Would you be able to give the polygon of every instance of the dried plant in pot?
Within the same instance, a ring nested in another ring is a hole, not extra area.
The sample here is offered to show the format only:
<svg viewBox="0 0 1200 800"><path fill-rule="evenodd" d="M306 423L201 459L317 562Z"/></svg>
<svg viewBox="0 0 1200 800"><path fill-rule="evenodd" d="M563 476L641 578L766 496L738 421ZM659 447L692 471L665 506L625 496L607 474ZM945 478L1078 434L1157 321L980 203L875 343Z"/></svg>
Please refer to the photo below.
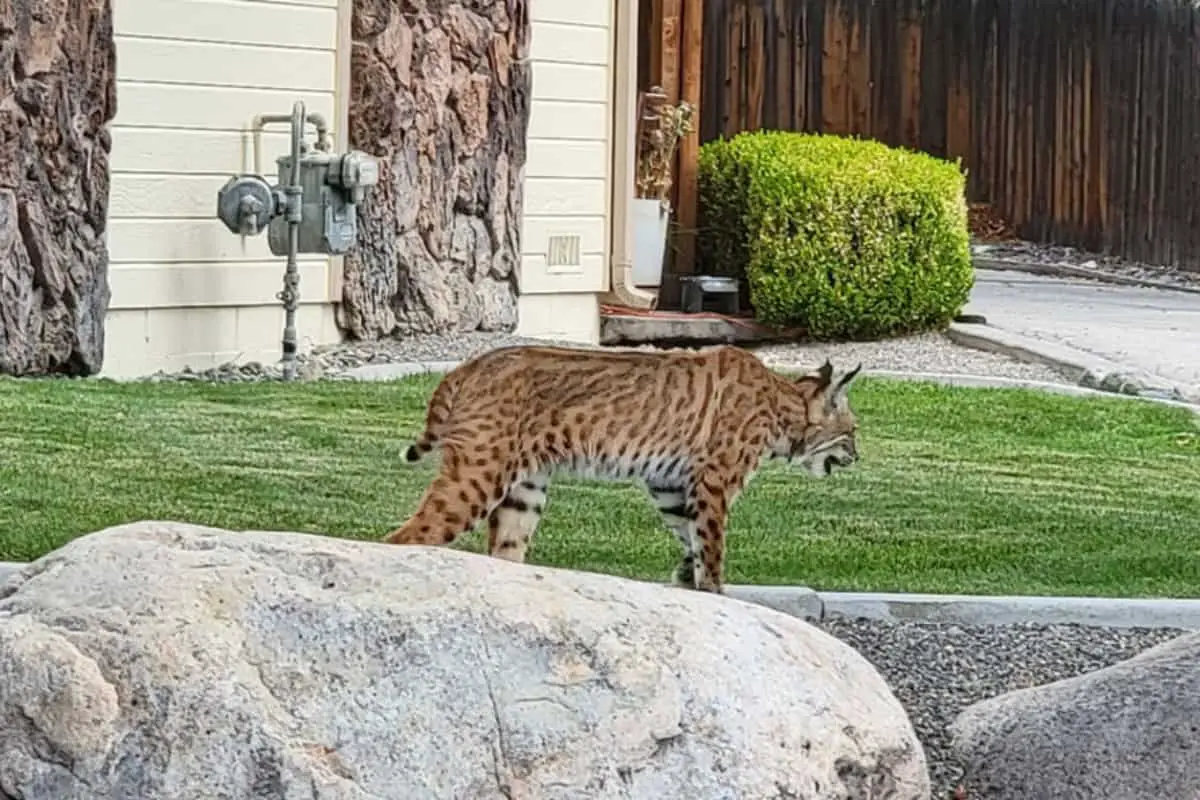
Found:
<svg viewBox="0 0 1200 800"><path fill-rule="evenodd" d="M635 196L632 202L633 250L632 278L635 286L658 288L661 282L671 211L669 196L673 182L675 157L680 139L692 133L694 108L685 101L677 105L669 104L661 88L654 87L639 96Z"/></svg>

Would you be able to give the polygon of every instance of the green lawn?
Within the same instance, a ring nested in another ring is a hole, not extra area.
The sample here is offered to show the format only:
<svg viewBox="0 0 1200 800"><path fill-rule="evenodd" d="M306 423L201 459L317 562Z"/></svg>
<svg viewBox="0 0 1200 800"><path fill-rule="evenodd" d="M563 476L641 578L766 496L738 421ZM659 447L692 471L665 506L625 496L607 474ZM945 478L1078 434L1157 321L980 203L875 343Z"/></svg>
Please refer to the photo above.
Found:
<svg viewBox="0 0 1200 800"><path fill-rule="evenodd" d="M1200 430L1185 411L1120 399L1085 400L1013 390L956 389L867 378L858 383L852 397L861 419L861 460L855 470L818 482L775 465L760 473L734 508L726 578L734 583L802 583L825 589L1124 595L1200 596ZM404 443L417 431L434 379L425 377L387 384L332 383L231 385L0 380L0 560L30 560L85 532L136 519L174 519L224 527L293 530L375 539L406 517L432 473L436 458L410 468L399 459ZM675 540L659 523L647 498L632 486L564 480L556 482L530 561L658 580L666 579L678 558ZM479 550L483 539L478 532L460 545Z"/></svg>

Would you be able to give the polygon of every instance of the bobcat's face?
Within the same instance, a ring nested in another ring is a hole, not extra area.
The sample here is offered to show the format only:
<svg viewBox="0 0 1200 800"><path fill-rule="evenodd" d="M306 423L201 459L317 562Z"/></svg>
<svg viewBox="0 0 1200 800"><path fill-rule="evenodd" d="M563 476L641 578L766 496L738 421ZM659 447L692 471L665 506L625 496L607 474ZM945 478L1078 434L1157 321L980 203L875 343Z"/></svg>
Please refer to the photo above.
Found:
<svg viewBox="0 0 1200 800"><path fill-rule="evenodd" d="M857 419L849 404L848 393L850 386L861 370L862 364L842 375L835 375L833 366L827 361L817 372L800 377L795 384L806 394L806 414L804 420L799 420L789 435L787 459L791 465L806 469L813 477L826 477L836 469L846 469L859 459L856 443Z"/></svg>

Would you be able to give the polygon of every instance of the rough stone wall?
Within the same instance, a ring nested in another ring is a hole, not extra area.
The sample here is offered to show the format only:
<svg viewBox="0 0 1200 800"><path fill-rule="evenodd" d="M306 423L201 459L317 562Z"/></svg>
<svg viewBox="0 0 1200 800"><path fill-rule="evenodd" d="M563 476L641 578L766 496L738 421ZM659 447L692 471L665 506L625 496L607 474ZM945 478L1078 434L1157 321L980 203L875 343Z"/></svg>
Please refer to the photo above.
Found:
<svg viewBox="0 0 1200 800"><path fill-rule="evenodd" d="M515 327L522 199L531 80L528 61L529 25L526 0L358 0L354 3L349 144L381 158L380 181L361 208L360 244L346 258L340 323L354 339L372 339L394 334L483 330L510 331Z"/></svg>
<svg viewBox="0 0 1200 800"><path fill-rule="evenodd" d="M0 8L0 373L23 375L51 373L93 374L102 368L104 351L104 320L110 298L105 230L108 204L110 136L106 127L116 112L115 51L112 28L111 0L2 0Z"/></svg>

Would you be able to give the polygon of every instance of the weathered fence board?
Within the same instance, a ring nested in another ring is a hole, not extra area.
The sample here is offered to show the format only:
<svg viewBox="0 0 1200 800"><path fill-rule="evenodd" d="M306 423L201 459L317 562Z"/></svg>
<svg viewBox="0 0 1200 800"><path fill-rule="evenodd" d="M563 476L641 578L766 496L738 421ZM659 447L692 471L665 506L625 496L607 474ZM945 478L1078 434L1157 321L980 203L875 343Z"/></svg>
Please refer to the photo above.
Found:
<svg viewBox="0 0 1200 800"><path fill-rule="evenodd" d="M762 128L857 134L965 161L970 197L993 204L1025 237L1074 245L1151 262L1200 271L1200 9L1179 0L722 0L705 0L704 64L700 116L700 140Z"/></svg>

